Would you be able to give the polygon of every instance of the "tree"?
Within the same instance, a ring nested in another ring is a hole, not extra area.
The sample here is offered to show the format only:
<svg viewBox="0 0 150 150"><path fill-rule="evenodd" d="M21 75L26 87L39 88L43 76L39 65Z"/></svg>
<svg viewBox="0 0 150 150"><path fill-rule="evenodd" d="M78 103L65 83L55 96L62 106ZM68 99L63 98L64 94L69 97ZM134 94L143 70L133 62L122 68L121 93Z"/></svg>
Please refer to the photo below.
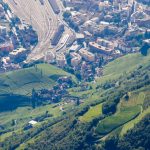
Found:
<svg viewBox="0 0 150 150"><path fill-rule="evenodd" d="M41 68L41 74L40 72L41 76L42 78L43 76L43 72Z"/></svg>
<svg viewBox="0 0 150 150"><path fill-rule="evenodd" d="M13 118L12 121L11 125L13 126L17 123L16 122Z"/></svg>
<svg viewBox="0 0 150 150"><path fill-rule="evenodd" d="M140 51L143 56L147 56L148 50L150 48L148 44L146 42L144 45L140 50Z"/></svg>
<svg viewBox="0 0 150 150"><path fill-rule="evenodd" d="M150 37L150 33L146 30L144 37L147 39L149 39Z"/></svg>
<svg viewBox="0 0 150 150"><path fill-rule="evenodd" d="M105 144L104 149L109 150L117 150L117 142L118 142L116 137L110 137L106 140Z"/></svg>
<svg viewBox="0 0 150 150"><path fill-rule="evenodd" d="M66 19L68 19L71 15L72 14L68 11L66 11L63 13L63 17Z"/></svg>
<svg viewBox="0 0 150 150"><path fill-rule="evenodd" d="M76 101L76 105L79 106L80 104L80 102L79 97Z"/></svg>
<svg viewBox="0 0 150 150"><path fill-rule="evenodd" d="M31 100L32 104L32 108L35 108L36 102L36 93L34 87L32 90L32 96Z"/></svg>
<svg viewBox="0 0 150 150"><path fill-rule="evenodd" d="M34 66L37 73L38 68L36 63Z"/></svg>

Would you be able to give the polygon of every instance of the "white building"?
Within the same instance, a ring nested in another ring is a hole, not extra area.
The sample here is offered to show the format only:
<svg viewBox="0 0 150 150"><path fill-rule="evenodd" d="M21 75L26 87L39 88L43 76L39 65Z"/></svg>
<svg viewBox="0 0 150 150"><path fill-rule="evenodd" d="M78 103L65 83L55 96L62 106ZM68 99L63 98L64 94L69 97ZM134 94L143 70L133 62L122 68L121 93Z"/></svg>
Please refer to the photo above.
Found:
<svg viewBox="0 0 150 150"><path fill-rule="evenodd" d="M13 59L17 57L21 57L25 55L26 55L27 51L28 50L23 48L19 48L15 50L13 50L13 51L9 53L10 58Z"/></svg>

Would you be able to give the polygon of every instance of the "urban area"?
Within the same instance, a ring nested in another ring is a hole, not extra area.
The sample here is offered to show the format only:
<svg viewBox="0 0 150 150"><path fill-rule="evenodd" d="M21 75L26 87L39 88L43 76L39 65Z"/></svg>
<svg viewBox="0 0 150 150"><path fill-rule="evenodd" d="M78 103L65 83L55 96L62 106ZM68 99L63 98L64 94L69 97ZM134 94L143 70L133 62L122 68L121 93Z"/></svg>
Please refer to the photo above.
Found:
<svg viewBox="0 0 150 150"><path fill-rule="evenodd" d="M0 55L1 59L0 66L0 71L4 72L21 68L33 62L42 61L56 65L71 73L76 75L78 79L86 81L92 81L94 78L102 76L103 72L103 66L113 60L126 54L139 52L142 45L150 46L150 10L148 5L144 5L144 3L149 3L148 0L143 1L141 4L139 0L138 1L132 0L110 0L106 1L102 0L97 1L90 0L86 1L82 0L63 0L60 2L49 0L47 4L44 0L36 1L32 3L38 3L36 6L40 8L45 7L51 7L51 12L44 12L45 18L44 23L41 22L41 12L37 17L31 14L32 7L27 8L28 13L27 20L21 18L25 15L21 12L18 17L14 11L20 12L20 10L26 2L22 5L14 0L9 2L12 9L5 2L1 1L0 10ZM42 29L43 25L49 30L47 31ZM28 2L27 6L33 2ZM37 13L40 11L37 7ZM50 15L52 10L52 15Z"/></svg>

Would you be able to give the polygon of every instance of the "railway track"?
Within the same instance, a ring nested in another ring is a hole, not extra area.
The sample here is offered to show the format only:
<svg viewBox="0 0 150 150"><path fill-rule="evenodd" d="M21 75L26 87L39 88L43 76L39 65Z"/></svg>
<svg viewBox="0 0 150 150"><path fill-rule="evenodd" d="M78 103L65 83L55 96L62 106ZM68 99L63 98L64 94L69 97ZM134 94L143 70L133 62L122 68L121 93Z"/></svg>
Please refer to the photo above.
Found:
<svg viewBox="0 0 150 150"><path fill-rule="evenodd" d="M45 53L51 49L51 51L53 51L55 53L61 49L61 48L65 47L65 43L62 44L60 41L55 47L51 46L51 40L60 23L62 23L61 12L59 15L54 12L48 0L44 0L44 5L41 5L40 1L38 0L15 0L15 3L14 0L4 0L4 2L8 3L8 4L13 12L15 14L22 20L26 23L32 25L33 29L37 32L38 36L38 44L33 48L31 52L28 56L27 61L28 62L40 59L43 57L44 57ZM64 35L65 34L71 34L71 32L69 28L66 28Z"/></svg>

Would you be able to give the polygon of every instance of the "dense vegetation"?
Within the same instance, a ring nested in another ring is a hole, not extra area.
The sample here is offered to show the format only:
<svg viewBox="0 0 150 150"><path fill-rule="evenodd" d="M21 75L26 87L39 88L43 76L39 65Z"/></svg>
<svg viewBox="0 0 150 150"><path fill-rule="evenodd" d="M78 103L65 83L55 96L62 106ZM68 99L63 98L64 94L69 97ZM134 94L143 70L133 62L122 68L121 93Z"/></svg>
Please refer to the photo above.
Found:
<svg viewBox="0 0 150 150"><path fill-rule="evenodd" d="M105 144L104 149L109 150L131 150L135 149L142 150L148 150L150 147L150 137L149 133L150 129L150 114L149 114L145 116L133 129L128 132L127 133L124 137L118 140L118 138L116 137L110 137L110 138L106 140Z"/></svg>

